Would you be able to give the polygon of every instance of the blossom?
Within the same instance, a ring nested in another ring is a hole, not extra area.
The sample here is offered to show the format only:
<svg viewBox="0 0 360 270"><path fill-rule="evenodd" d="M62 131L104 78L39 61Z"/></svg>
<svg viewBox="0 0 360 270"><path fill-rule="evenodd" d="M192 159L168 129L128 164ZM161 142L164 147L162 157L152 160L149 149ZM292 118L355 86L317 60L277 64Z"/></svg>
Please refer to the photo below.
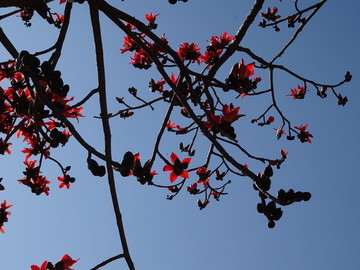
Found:
<svg viewBox="0 0 360 270"><path fill-rule="evenodd" d="M226 105L224 105L222 110L223 114L223 120L227 122L232 123L239 119L240 118L246 115L242 114L238 114L240 107L232 108L232 106Z"/></svg>
<svg viewBox="0 0 360 270"><path fill-rule="evenodd" d="M312 137L314 136L307 131L306 130L308 126L308 124L304 125L296 126L294 127L299 130L299 132L297 136L300 140L302 143L307 142L311 143L312 141L311 142L310 138L314 138Z"/></svg>
<svg viewBox="0 0 360 270"><path fill-rule="evenodd" d="M4 233L4 231L3 226L5 222L8 222L8 216L11 215L11 212L7 211L5 211L13 205L7 205L7 203L5 199L0 205L0 232L3 233Z"/></svg>
<svg viewBox="0 0 360 270"><path fill-rule="evenodd" d="M206 187L208 182L210 182L210 179L208 178L211 172L211 171L206 168L208 167L198 167L197 171L196 172L197 175L199 175L199 179L197 183L201 183Z"/></svg>
<svg viewBox="0 0 360 270"><path fill-rule="evenodd" d="M120 52L123 53L127 51L135 51L133 50L139 51L140 49L140 48L134 40L129 36L125 36L124 38L124 42L123 43L124 49L120 49Z"/></svg>
<svg viewBox="0 0 360 270"><path fill-rule="evenodd" d="M228 36L228 34L229 33L225 32L223 34L218 37L216 36L212 36L209 42L209 46L207 47L208 51L213 50L223 49L226 46L232 41L233 37L234 36Z"/></svg>
<svg viewBox="0 0 360 270"><path fill-rule="evenodd" d="M31 270L47 270L47 267L48 261L44 261L40 266L35 265L31 265Z"/></svg>
<svg viewBox="0 0 360 270"><path fill-rule="evenodd" d="M292 96L294 100L297 99L303 99L305 96L307 86L306 88L306 86L302 87L303 86L298 85L298 87L294 89L291 89L291 94L286 95L288 96Z"/></svg>
<svg viewBox="0 0 360 270"><path fill-rule="evenodd" d="M267 119L266 123L269 124L273 122L274 122L275 118L273 116L269 116Z"/></svg>
<svg viewBox="0 0 360 270"><path fill-rule="evenodd" d="M246 79L254 75L255 74L254 69L255 63L253 62L246 65L244 64L244 60L242 59L240 63L236 66L238 66L238 71L237 69L238 75L241 79Z"/></svg>
<svg viewBox="0 0 360 270"><path fill-rule="evenodd" d="M130 57L132 61L129 63L131 64L135 67L141 69L147 69L151 67L152 61L148 56L145 51L141 49L139 52L135 52L132 57Z"/></svg>
<svg viewBox="0 0 360 270"><path fill-rule="evenodd" d="M204 202L203 202L199 199L197 202L200 209L201 210L205 208L210 202L209 200L204 200Z"/></svg>
<svg viewBox="0 0 360 270"><path fill-rule="evenodd" d="M281 17L280 15L276 15L276 14L278 10L278 8L276 7L272 8L272 9L269 7L268 6L267 13L261 13L260 15L266 19L272 21L274 21Z"/></svg>
<svg viewBox="0 0 360 270"><path fill-rule="evenodd" d="M56 17L55 24L56 22L56 25L60 26L64 21L64 15L59 15L58 13L54 13Z"/></svg>
<svg viewBox="0 0 360 270"><path fill-rule="evenodd" d="M151 92L159 91L161 93L163 92L164 84L165 86L166 82L163 78L161 79L156 82L155 81L154 79L151 79L149 83L149 87Z"/></svg>
<svg viewBox="0 0 360 270"><path fill-rule="evenodd" d="M194 62L196 61L199 65L200 61L199 58L201 54L198 45L197 45L193 43L189 44L190 43L184 43L179 47L178 52L178 56L179 56L181 60L192 60L190 61Z"/></svg>
<svg viewBox="0 0 360 270"><path fill-rule="evenodd" d="M285 159L287 156L288 155L288 151L285 151L281 149L280 152L283 158Z"/></svg>
<svg viewBox="0 0 360 270"><path fill-rule="evenodd" d="M254 62L247 64L244 63L244 59L243 59L238 63L234 64L234 65L231 70L229 76L226 80L226 84L227 84L241 94L245 93L245 94L257 88L257 84L261 81L261 77L256 77L251 79L252 76L255 75L254 66L255 68L255 64Z"/></svg>
<svg viewBox="0 0 360 270"><path fill-rule="evenodd" d="M230 125L234 122L246 115L242 114L238 114L240 107L233 108L232 104L229 105L224 105L222 111L222 115L218 116L219 115L215 115L210 111L206 111L207 120L206 122L202 122L204 126L216 133L220 133L223 136L225 136L231 139L235 139L236 137L236 133L235 135L234 128Z"/></svg>
<svg viewBox="0 0 360 270"><path fill-rule="evenodd" d="M199 193L200 190L197 188L197 184L196 182L194 183L190 186L187 187L187 190L189 193L194 195Z"/></svg>
<svg viewBox="0 0 360 270"><path fill-rule="evenodd" d="M148 22L148 27L151 29L155 29L157 28L157 24L155 22L156 18L159 14L154 15L152 12L150 13L145 15L145 18Z"/></svg>
<svg viewBox="0 0 360 270"><path fill-rule="evenodd" d="M172 152L171 156L170 157L172 164L166 164L163 169L163 171L171 171L170 176L169 175L170 182L174 182L179 176L183 178L189 178L189 174L186 170L191 161L191 158L186 158L181 161L179 159L177 155L176 154Z"/></svg>
<svg viewBox="0 0 360 270"><path fill-rule="evenodd" d="M80 259L74 260L67 254L65 254L60 260L59 262L62 262L64 270L73 270L71 269L69 268L71 267Z"/></svg>
<svg viewBox="0 0 360 270"><path fill-rule="evenodd" d="M202 62L208 65L212 65L218 60L220 55L222 52L222 50L220 49L216 50L205 51L204 55L200 55L199 58L201 61Z"/></svg>
<svg viewBox="0 0 360 270"><path fill-rule="evenodd" d="M166 127L168 130L169 131L174 130L172 129L183 130L183 127L182 129L179 125L175 125L172 121L169 120L166 125Z"/></svg>
<svg viewBox="0 0 360 270"><path fill-rule="evenodd" d="M9 143L3 140L3 138L0 138L0 154L3 155L6 151L6 153L11 154L12 151L9 148L10 145L11 147L12 143Z"/></svg>
<svg viewBox="0 0 360 270"><path fill-rule="evenodd" d="M283 134L287 134L286 133L284 130L280 129L272 128L276 131L276 135L279 140Z"/></svg>
<svg viewBox="0 0 360 270"><path fill-rule="evenodd" d="M67 187L65 188L69 189L70 187L70 183L73 183L75 180L75 178L71 177L67 174L66 173L62 176L64 177L58 177L58 179L61 183L59 184L59 188Z"/></svg>
<svg viewBox="0 0 360 270"><path fill-rule="evenodd" d="M40 175L41 173L40 168L39 166L35 166L36 162L36 160L32 161L25 160L24 163L26 166L26 170L22 173L26 176L25 177L17 181L31 188L31 191L37 195L44 193L48 196L49 194L49 188L47 185L51 183L51 182L47 180L44 176Z"/></svg>

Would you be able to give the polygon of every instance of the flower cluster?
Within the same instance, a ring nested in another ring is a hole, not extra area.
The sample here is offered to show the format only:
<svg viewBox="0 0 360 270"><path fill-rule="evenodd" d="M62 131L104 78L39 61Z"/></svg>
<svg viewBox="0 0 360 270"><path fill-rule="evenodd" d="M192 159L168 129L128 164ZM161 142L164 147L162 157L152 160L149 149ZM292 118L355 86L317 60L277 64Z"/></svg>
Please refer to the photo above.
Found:
<svg viewBox="0 0 360 270"><path fill-rule="evenodd" d="M67 129L62 117L79 119L77 118L82 116L83 107L74 107L69 104L74 98L66 98L69 91L69 86L63 82L60 71L56 70L49 62L45 61L41 64L39 59L26 51L22 51L15 61L10 60L0 66L0 81L7 80L11 85L7 88L0 87L0 97L1 101L0 112L0 132L6 136L6 139L0 138L0 154L11 153L9 148L12 144L9 141L14 133L29 145L22 150L25 155L25 177L19 180L20 183L30 187L32 192L38 195L42 193L49 194L49 187L47 186L50 182L40 173L41 161L39 166L35 166L36 160L30 161L31 156L40 156L41 159L50 157L50 149L58 147L60 145L64 146L68 141L71 135ZM53 107L48 108L42 98L46 98ZM34 84L29 84L31 79ZM62 173L65 173L61 166Z"/></svg>
<svg viewBox="0 0 360 270"><path fill-rule="evenodd" d="M44 193L49 196L49 188L47 185L51 182L47 180L45 176L41 175L40 166L35 166L36 162L36 160L32 161L25 160L24 163L26 166L25 172L24 170L23 173L25 177L19 180L18 181L18 182L27 186L31 189L31 192L37 195Z"/></svg>

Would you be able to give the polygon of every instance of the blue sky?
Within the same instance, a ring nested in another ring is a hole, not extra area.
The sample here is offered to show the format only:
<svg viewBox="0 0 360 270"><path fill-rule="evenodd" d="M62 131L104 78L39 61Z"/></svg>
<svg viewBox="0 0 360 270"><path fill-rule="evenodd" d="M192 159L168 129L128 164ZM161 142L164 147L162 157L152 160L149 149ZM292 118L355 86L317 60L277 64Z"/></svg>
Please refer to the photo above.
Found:
<svg viewBox="0 0 360 270"><path fill-rule="evenodd" d="M359 167L359 105L359 32L357 15L360 5L358 1L350 0L345 3L340 1L329 1L299 36L297 41L278 62L304 76L323 83L335 83L342 80L346 71L351 71L354 80L340 88L343 95L348 96L349 102L345 107L339 106L333 95L321 100L311 88L304 100L294 100L286 95L301 82L280 72L276 74L277 96L281 107L294 124L309 124L309 129L314 136L312 144L302 144L298 141L276 140L273 126L261 128L250 124L250 120L268 106L268 98L230 99L247 117L239 120L239 139L253 154L277 157L279 149L287 149L290 155L280 170L276 170L273 179L273 191L279 188L309 191L313 195L310 201L285 207L283 216L274 229L268 229L265 217L257 213L256 208L259 199L248 178L227 177L233 181L227 190L229 195L221 197L220 202L212 201L206 209L199 211L195 201L200 198L183 192L172 201L166 200L167 192L148 186L142 186L132 178L116 178L129 246L136 268L141 270L226 269L275 269L279 270L356 269L360 263L358 244L360 240L360 215L358 211ZM35 196L25 187L18 184L16 180L22 178L23 158L21 142L14 140L13 154L1 157L0 170L7 190L0 192L0 201L5 199L12 205L9 222L5 224L5 234L0 235L1 269L29 269L32 264L40 265L44 260L56 261L66 253L79 260L74 269L89 269L104 260L121 252L106 179L92 176L86 167L87 153L73 140L65 147L54 150L53 154L72 168L70 173L78 179L69 190L57 189L59 170L49 161L42 170L52 182L50 196ZM147 12L159 13L157 34L165 33L171 45L176 48L183 42L195 42L204 51L208 38L226 31L233 35L248 12L253 1L228 0L221 4L214 0L200 1L192 0L172 6L165 0L144 1L127 0L109 2L142 20ZM65 81L71 86L71 94L78 100L97 85L94 65L94 54L87 5L74 5L69 34L61 60L57 68L61 70ZM125 97L128 102L133 102L127 92L128 87L135 86L143 97L154 97L147 89L150 78L161 79L154 68L146 71L131 68L129 54L119 54L124 35L102 17L106 57L110 108L114 113L120 108L114 97ZM167 107L159 103L153 113L149 108L137 113L130 119L112 119L114 146L113 156L120 160L125 151L139 152L144 159L150 156L154 140ZM0 25L19 50L25 49L32 53L45 49L53 44L56 38L56 31L35 17L31 28L26 28L18 17L1 21ZM284 26L279 33L258 27L259 17L242 44L269 61L292 34ZM84 107L85 118L80 119L78 129L85 138L98 149L102 149L101 122L93 117L99 113L96 97ZM178 149L179 138L169 134L160 148L167 157L174 151L184 158ZM242 58L249 62L249 57L238 53L219 73L219 78L225 78L231 66ZM155 169L160 173L154 180L160 184L169 184L168 173L162 173L163 162L157 162ZM276 6L286 9L291 1L284 0L282 4L275 0L266 2L264 8ZM126 269L125 263L120 260L101 269ZM194 163L207 151L207 143L200 143ZM267 87L267 75L261 71L255 70L264 80L258 87ZM2 62L10 56L0 47ZM262 168L259 164L245 159L252 168ZM63 7L53 3L54 10L61 14Z"/></svg>

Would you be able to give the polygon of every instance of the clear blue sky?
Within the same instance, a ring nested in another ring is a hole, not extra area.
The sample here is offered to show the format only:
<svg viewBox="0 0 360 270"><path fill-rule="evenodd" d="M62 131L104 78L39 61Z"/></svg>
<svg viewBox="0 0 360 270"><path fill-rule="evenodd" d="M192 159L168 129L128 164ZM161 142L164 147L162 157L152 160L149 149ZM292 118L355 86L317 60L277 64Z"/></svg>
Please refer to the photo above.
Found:
<svg viewBox="0 0 360 270"><path fill-rule="evenodd" d="M233 269L319 270L357 269L360 261L358 244L360 240L360 215L358 209L359 171L359 130L360 102L359 40L358 13L360 6L357 0L341 1L328 1L279 62L300 74L318 82L333 83L340 81L348 69L353 75L352 82L341 87L341 93L350 99L345 107L337 106L337 100L332 95L321 100L311 88L305 100L293 100L285 95L302 82L277 73L277 96L282 108L295 124L309 124L309 128L314 137L312 144L302 144L298 141L276 140L272 126L261 128L253 126L248 122L268 105L267 99L248 98L232 100L247 117L241 120L239 138L253 154L277 157L279 149L287 149L290 155L280 170L276 170L273 179L274 190L279 188L309 191L313 194L311 201L283 208L284 214L274 229L268 229L265 217L257 213L256 208L259 199L248 178L231 177L232 183L228 188L229 195L223 196L219 203L213 200L206 209L199 211L196 202L201 197L191 196L184 191L173 201L166 200L167 191L141 185L132 178L117 177L117 186L130 250L137 270L194 269L200 270ZM71 173L77 180L69 190L57 189L59 170L49 162L42 170L52 182L50 196L36 196L15 180L22 178L23 163L22 144L15 140L12 155L1 156L0 170L7 190L0 192L0 201L5 199L12 205L9 222L4 225L6 233L0 235L0 269L29 269L32 264L40 265L44 260L56 261L66 253L80 261L73 266L77 270L89 269L102 261L121 252L106 179L92 176L86 167L87 153L72 139L68 146L52 152L66 165L72 165ZM253 0L203 1L192 0L172 6L165 0L142 1L136 0L108 1L140 19L148 12L159 13L157 34L165 33L171 45L175 47L184 42L196 42L204 52L209 37L228 31L233 35L248 12ZM94 56L87 4L74 6L69 35L59 66L65 81L71 85L71 94L78 100L96 86ZM109 103L113 113L120 108L114 97L125 97L131 103L131 98L127 93L128 87L135 86L144 97L151 97L147 86L150 78L161 79L154 68L143 72L129 66L129 54L119 54L124 36L104 18L103 26L108 77ZM144 159L149 157L166 107L160 104L153 113L149 108L135 114L131 120L113 119L114 156L120 158L128 150L140 153ZM24 48L32 53L51 47L56 38L56 31L35 18L32 27L26 28L18 17L1 21L0 25L19 50ZM259 16L242 44L267 59L271 59L292 34L284 27L279 33L258 27ZM92 117L100 112L94 98L84 109L85 118L80 119L79 130L89 142L102 150L101 123ZM168 136L161 149L167 155L178 151L179 137ZM155 169L160 173L154 180L160 184L169 184L168 173L162 173L162 163L158 162ZM123 261L119 260L103 268L104 270L127 269ZM292 1L284 0L282 4L274 0L265 4L264 8L276 6L286 9ZM240 53L218 76L225 77L231 65L243 58L248 62L249 58ZM197 148L198 157L208 149L203 144ZM0 47L1 62L10 56ZM61 14L63 6L53 3L54 10ZM266 89L266 75L259 72L265 81L258 86ZM253 167L260 166L254 163L248 164Z"/></svg>

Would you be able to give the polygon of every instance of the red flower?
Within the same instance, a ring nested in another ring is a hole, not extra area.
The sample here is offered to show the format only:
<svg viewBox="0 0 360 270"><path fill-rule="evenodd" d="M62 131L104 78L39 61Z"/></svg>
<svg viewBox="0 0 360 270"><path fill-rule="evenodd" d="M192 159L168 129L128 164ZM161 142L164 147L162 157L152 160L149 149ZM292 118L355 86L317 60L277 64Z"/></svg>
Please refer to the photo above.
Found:
<svg viewBox="0 0 360 270"><path fill-rule="evenodd" d="M61 25L64 21L64 15L59 15L58 13L54 13L56 17L55 23L57 24L55 25Z"/></svg>
<svg viewBox="0 0 360 270"><path fill-rule="evenodd" d="M269 116L266 122L266 124L270 124L270 123L274 122L275 118L273 116Z"/></svg>
<svg viewBox="0 0 360 270"><path fill-rule="evenodd" d="M220 55L222 52L222 50L220 49L216 50L205 51L205 53L204 55L200 55L199 58L201 61L202 62L208 65L212 65L218 60Z"/></svg>
<svg viewBox="0 0 360 270"><path fill-rule="evenodd" d="M294 89L291 89L291 94L287 95L288 96L292 96L294 100L297 99L303 99L305 96L306 90L306 86L302 87L303 86L298 85L298 88Z"/></svg>
<svg viewBox="0 0 360 270"><path fill-rule="evenodd" d="M123 53L127 51L135 51L133 50L139 51L140 49L140 48L137 44L131 37L127 36L124 37L124 41L123 43L124 49L120 49L120 52Z"/></svg>
<svg viewBox="0 0 360 270"><path fill-rule="evenodd" d="M288 151L281 150L280 152L283 158L285 159L288 154Z"/></svg>
<svg viewBox="0 0 360 270"><path fill-rule="evenodd" d="M242 58L241 62L238 63L234 65L232 70L231 71L231 75L236 78L247 79L255 74L254 69L255 63L253 62L246 65L245 66L244 61Z"/></svg>
<svg viewBox="0 0 360 270"><path fill-rule="evenodd" d="M44 261L41 265L40 267L36 265L31 265L31 270L47 270L47 267L46 267L48 263L48 261Z"/></svg>
<svg viewBox="0 0 360 270"><path fill-rule="evenodd" d="M166 83L166 82L162 77L162 79L156 82L152 79L151 79L149 83L149 87L151 92L159 91L161 93L163 92L163 88Z"/></svg>
<svg viewBox="0 0 360 270"><path fill-rule="evenodd" d="M226 105L224 105L222 110L223 114L223 121L225 121L229 123L233 123L234 122L240 118L246 115L242 114L238 114L240 107L232 108L232 106Z"/></svg>
<svg viewBox="0 0 360 270"><path fill-rule="evenodd" d="M190 186L187 187L187 190L189 193L194 195L199 193L200 190L197 188L197 184L196 182L194 183Z"/></svg>
<svg viewBox="0 0 360 270"><path fill-rule="evenodd" d="M0 205L0 232L3 233L4 233L4 231L3 226L5 222L8 222L8 216L11 215L11 212L5 210L11 207L13 205L7 205L7 203L5 199Z"/></svg>
<svg viewBox="0 0 360 270"><path fill-rule="evenodd" d="M194 62L196 61L199 65L200 61L199 58L201 54L198 45L197 45L193 43L189 44L190 43L184 43L179 47L178 52L178 54L181 60L192 60L190 61Z"/></svg>
<svg viewBox="0 0 360 270"><path fill-rule="evenodd" d="M203 203L201 200L198 200L197 202L200 209L201 210L205 208L210 202L209 200L205 200Z"/></svg>
<svg viewBox="0 0 360 270"><path fill-rule="evenodd" d="M197 183L201 183L206 187L208 182L211 180L208 178L211 172L210 170L209 170L205 167L198 167L196 174L199 175L199 179Z"/></svg>
<svg viewBox="0 0 360 270"><path fill-rule="evenodd" d="M246 115L242 114L238 114L240 107L233 108L232 104L229 105L224 105L222 111L223 114L219 116L215 115L210 111L206 111L207 118L207 122L202 122L204 126L216 133L219 133L223 136L227 137L231 139L235 139L236 135L234 129L231 125L233 122Z"/></svg>
<svg viewBox="0 0 360 270"><path fill-rule="evenodd" d="M59 188L67 187L65 188L69 189L70 187L70 183L73 183L75 180L75 178L71 177L65 173L63 177L58 177L58 179L61 183L59 184Z"/></svg>
<svg viewBox="0 0 360 270"><path fill-rule="evenodd" d="M44 193L48 196L49 194L49 188L47 185L51 183L44 176L40 175L41 171L39 166L35 166L36 160L32 161L26 161L24 163L27 167L25 171L22 173L26 176L25 177L17 181L31 188L31 191L37 195Z"/></svg>
<svg viewBox="0 0 360 270"><path fill-rule="evenodd" d="M8 143L3 141L3 138L0 138L0 154L3 155L4 155L5 152L9 154L11 154L12 151L9 148L10 145L11 147L12 143Z"/></svg>
<svg viewBox="0 0 360 270"><path fill-rule="evenodd" d="M167 124L166 123L166 128L170 131L174 129L181 130L182 130L184 129L179 126L180 125L175 125L172 121L169 120Z"/></svg>
<svg viewBox="0 0 360 270"><path fill-rule="evenodd" d="M224 47L230 43L233 38L233 36L228 36L228 34L229 33L225 32L223 34L218 37L216 36L212 36L209 42L209 46L207 47L208 51L213 50L223 49Z"/></svg>
<svg viewBox="0 0 360 270"><path fill-rule="evenodd" d="M66 2L67 0L60 0L59 4L67 3Z"/></svg>
<svg viewBox="0 0 360 270"><path fill-rule="evenodd" d="M157 28L157 24L155 23L156 17L160 14L153 15L152 11L151 13L145 15L145 18L148 22L148 27L151 29L155 29Z"/></svg>
<svg viewBox="0 0 360 270"><path fill-rule="evenodd" d="M300 140L302 143L307 142L311 143L312 141L311 142L310 138L314 138L312 137L314 136L307 131L306 130L308 126L308 124L304 125L296 126L294 127L300 131L297 136Z"/></svg>
<svg viewBox="0 0 360 270"><path fill-rule="evenodd" d="M276 14L278 10L278 8L276 7L272 8L272 9L269 7L268 6L267 13L261 13L260 15L266 19L272 21L274 21L281 17L280 15L276 15Z"/></svg>
<svg viewBox="0 0 360 270"><path fill-rule="evenodd" d="M284 130L280 129L273 128L276 132L277 138L280 139L283 134L287 134L286 133Z"/></svg>
<svg viewBox="0 0 360 270"><path fill-rule="evenodd" d="M141 69L147 69L151 67L152 61L147 55L145 51L143 50L139 50L139 52L133 53L135 54L131 57L129 57L133 60L129 63L131 64L135 67Z"/></svg>
<svg viewBox="0 0 360 270"><path fill-rule="evenodd" d="M63 266L64 270L74 270L69 268L74 265L79 259L75 260L72 259L69 255L65 254L60 260L61 261L58 261L63 263Z"/></svg>
<svg viewBox="0 0 360 270"><path fill-rule="evenodd" d="M186 170L191 161L191 158L186 158L181 161L179 160L178 156L174 153L172 153L170 157L172 164L173 165L167 164L165 165L163 169L163 171L171 171L170 176L169 178L171 183L175 181L179 176L183 178L189 178L188 170L187 172Z"/></svg>

